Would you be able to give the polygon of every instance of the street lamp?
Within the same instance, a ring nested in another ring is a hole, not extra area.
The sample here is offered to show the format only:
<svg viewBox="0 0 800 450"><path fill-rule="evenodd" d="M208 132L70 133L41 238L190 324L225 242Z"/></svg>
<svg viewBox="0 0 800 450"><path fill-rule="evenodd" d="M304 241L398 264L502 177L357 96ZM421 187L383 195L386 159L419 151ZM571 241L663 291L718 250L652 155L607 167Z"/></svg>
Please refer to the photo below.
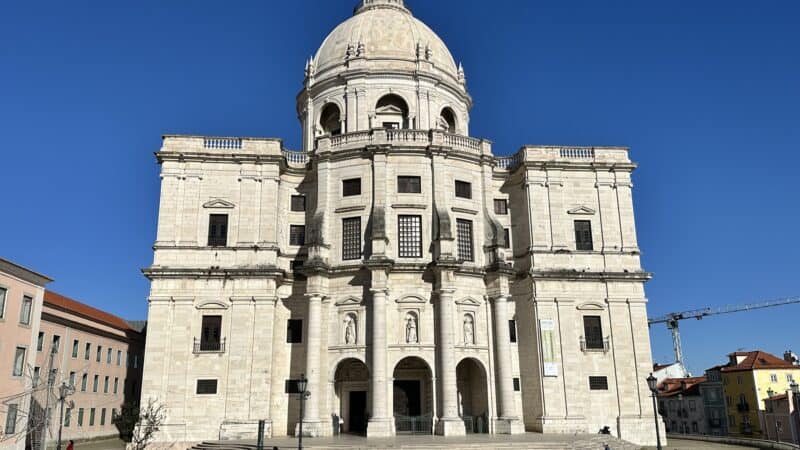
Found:
<svg viewBox="0 0 800 450"><path fill-rule="evenodd" d="M656 432L657 440L657 450L662 450L660 439L659 421L658 414L657 404L656 400L657 392L657 379L651 373L646 380L649 388L652 394Z"/></svg>
<svg viewBox="0 0 800 450"><path fill-rule="evenodd" d="M792 400L795 411L795 416L800 418L800 386L797 382L793 380L790 386L792 393ZM795 429L795 437L799 443L800 441L800 429L798 429L798 419L792 420L792 424Z"/></svg>
<svg viewBox="0 0 800 450"><path fill-rule="evenodd" d="M300 411L298 440L298 450L302 450L303 426L304 407L305 399L309 397L310 393L307 391L308 381L303 373L300 378L297 382L298 392L300 396Z"/></svg>

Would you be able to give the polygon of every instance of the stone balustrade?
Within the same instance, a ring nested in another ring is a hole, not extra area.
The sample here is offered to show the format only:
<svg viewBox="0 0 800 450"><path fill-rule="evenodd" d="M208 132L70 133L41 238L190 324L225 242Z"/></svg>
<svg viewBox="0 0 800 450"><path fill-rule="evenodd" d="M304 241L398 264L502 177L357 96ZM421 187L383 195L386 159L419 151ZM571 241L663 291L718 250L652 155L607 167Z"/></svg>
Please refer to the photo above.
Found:
<svg viewBox="0 0 800 450"><path fill-rule="evenodd" d="M309 161L308 152L294 151L285 149L280 139L266 138L222 137L181 135L165 135L163 138L162 147L160 152L165 154L174 153L188 154L195 153L218 153L222 155L228 155L233 154L283 157L289 167L304 167Z"/></svg>
<svg viewBox="0 0 800 450"><path fill-rule="evenodd" d="M630 164L631 162L628 157L628 149L623 147L572 147L550 146L525 146L512 156L500 157L495 157L495 165L497 169L510 171L514 171L521 164L527 162L580 163L604 163L608 164L621 163Z"/></svg>
<svg viewBox="0 0 800 450"><path fill-rule="evenodd" d="M392 129L375 128L371 130L359 131L336 136L323 136L317 139L317 150L334 152L357 149L367 145L374 145L389 144L396 147L423 147L433 146L449 148L453 150L478 155L491 155L491 142L486 140L448 133L440 130Z"/></svg>

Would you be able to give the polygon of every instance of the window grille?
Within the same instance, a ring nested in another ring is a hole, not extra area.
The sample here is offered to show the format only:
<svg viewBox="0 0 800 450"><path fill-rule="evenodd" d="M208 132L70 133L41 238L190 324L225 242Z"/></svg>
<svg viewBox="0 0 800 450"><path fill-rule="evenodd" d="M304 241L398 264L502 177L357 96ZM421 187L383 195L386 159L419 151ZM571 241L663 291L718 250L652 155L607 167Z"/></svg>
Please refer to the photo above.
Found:
<svg viewBox="0 0 800 450"><path fill-rule="evenodd" d="M296 212L302 212L306 210L306 200L305 196L301 195L292 195L291 200L291 211Z"/></svg>
<svg viewBox="0 0 800 450"><path fill-rule="evenodd" d="M361 256L361 220L360 216L355 218L347 218L342 220L342 244L343 260L358 260Z"/></svg>
<svg viewBox="0 0 800 450"><path fill-rule="evenodd" d="M455 180L455 191L456 197L471 199L472 197L471 183L463 181Z"/></svg>
<svg viewBox="0 0 800 450"><path fill-rule="evenodd" d="M217 393L217 387L218 381L215 379L202 379L197 381L196 393L200 395L208 395Z"/></svg>
<svg viewBox="0 0 800 450"><path fill-rule="evenodd" d="M290 245L295 246L300 246L305 245L305 225L290 225Z"/></svg>
<svg viewBox="0 0 800 450"><path fill-rule="evenodd" d="M472 229L472 221L461 219L457 219L457 242L459 259L463 261L474 261Z"/></svg>
<svg viewBox="0 0 800 450"><path fill-rule="evenodd" d="M608 390L608 384L607 377L603 376L589 376L589 382L590 390Z"/></svg>
<svg viewBox="0 0 800 450"><path fill-rule="evenodd" d="M584 316L583 319L584 327L585 343L586 349L595 349L604 350L605 346L602 329L601 318L600 316Z"/></svg>
<svg viewBox="0 0 800 450"><path fill-rule="evenodd" d="M418 258L422 257L422 245L421 222L421 216L398 215L399 256L402 258Z"/></svg>
<svg viewBox="0 0 800 450"><path fill-rule="evenodd" d="M575 230L576 250L585 250L589 251L593 250L593 246L591 225L591 221L583 220L574 221Z"/></svg>
<svg viewBox="0 0 800 450"><path fill-rule="evenodd" d="M228 215L226 214L211 214L209 220L208 242L208 246L213 247L223 247L227 245Z"/></svg>
<svg viewBox="0 0 800 450"><path fill-rule="evenodd" d="M342 185L343 192L343 196L356 196L361 195L361 181L360 177L355 179L343 180Z"/></svg>
<svg viewBox="0 0 800 450"><path fill-rule="evenodd" d="M507 215L508 213L508 207L507 200L505 199L494 199L494 210L495 214L500 215Z"/></svg>
<svg viewBox="0 0 800 450"><path fill-rule="evenodd" d="M421 178L417 176L398 176L398 193L421 193Z"/></svg>

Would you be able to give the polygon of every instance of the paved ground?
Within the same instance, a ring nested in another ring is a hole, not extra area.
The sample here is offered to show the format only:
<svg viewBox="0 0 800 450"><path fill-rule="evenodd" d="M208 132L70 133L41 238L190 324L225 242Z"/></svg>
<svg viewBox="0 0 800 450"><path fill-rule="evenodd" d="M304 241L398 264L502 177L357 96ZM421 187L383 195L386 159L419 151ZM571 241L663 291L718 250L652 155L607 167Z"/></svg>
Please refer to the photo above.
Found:
<svg viewBox="0 0 800 450"><path fill-rule="evenodd" d="M690 440L669 439L668 445L663 446L663 450L744 450L757 449L757 447L748 447L727 445ZM655 450L655 447L651 447L646 450Z"/></svg>
<svg viewBox="0 0 800 450"><path fill-rule="evenodd" d="M125 450L125 443L121 440L114 439L116 440L109 440L80 443L75 444L75 450ZM62 448L66 447L65 443Z"/></svg>

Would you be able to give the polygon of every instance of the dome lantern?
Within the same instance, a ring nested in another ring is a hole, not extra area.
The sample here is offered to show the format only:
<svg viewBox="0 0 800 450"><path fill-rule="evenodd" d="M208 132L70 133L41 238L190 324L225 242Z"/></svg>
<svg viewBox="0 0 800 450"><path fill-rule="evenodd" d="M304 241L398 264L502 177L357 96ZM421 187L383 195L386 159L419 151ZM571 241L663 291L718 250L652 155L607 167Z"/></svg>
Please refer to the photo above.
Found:
<svg viewBox="0 0 800 450"><path fill-rule="evenodd" d="M357 14L363 11L374 8L385 7L392 7L408 11L404 4L404 0L361 0L361 1L354 11L354 14Z"/></svg>

